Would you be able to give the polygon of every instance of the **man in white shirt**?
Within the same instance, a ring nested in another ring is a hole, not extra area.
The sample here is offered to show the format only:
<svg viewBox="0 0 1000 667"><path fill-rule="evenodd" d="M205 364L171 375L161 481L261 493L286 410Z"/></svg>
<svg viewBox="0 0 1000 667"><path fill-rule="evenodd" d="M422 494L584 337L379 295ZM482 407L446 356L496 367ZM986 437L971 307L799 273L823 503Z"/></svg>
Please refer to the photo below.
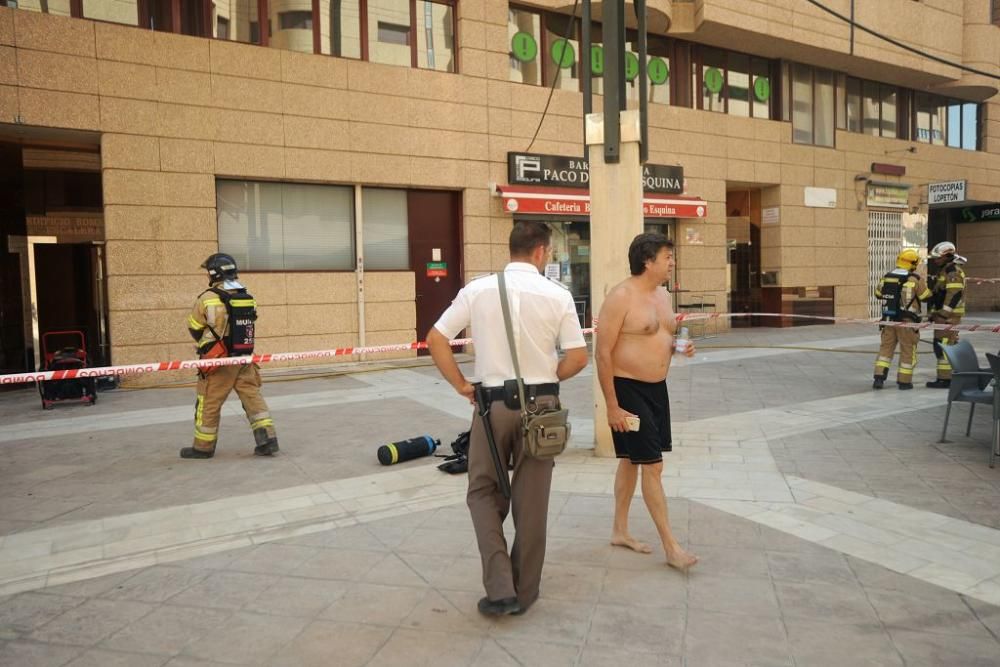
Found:
<svg viewBox="0 0 1000 667"><path fill-rule="evenodd" d="M486 596L479 601L479 612L488 615L521 614L537 599L545 551L547 516L553 461L533 459L524 451L520 408L515 397L505 396L504 382L516 379L500 302L497 275L489 275L466 284L425 338L440 373L462 395L472 403L475 389L456 363L449 341L470 325L475 351L475 373L490 403L490 419L501 462L513 464L510 501L503 495L495 465L492 460L482 419L476 411L470 432L468 503L480 550ZM514 338L526 393L541 408L559 406L558 383L575 375L587 365L588 353L572 298L566 287L541 275L550 253L551 228L540 222L516 222L509 238L510 262L504 269ZM508 554L502 525L511 508L516 532L512 551ZM560 359L557 345L566 353Z"/></svg>

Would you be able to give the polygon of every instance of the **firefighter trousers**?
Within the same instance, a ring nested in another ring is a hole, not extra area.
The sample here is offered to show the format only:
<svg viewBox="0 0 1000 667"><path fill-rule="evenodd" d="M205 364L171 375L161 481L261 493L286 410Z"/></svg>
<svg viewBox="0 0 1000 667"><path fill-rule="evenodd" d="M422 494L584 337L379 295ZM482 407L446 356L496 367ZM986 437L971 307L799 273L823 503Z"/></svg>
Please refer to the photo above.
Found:
<svg viewBox="0 0 1000 667"><path fill-rule="evenodd" d="M261 392L261 379L258 366L254 364L217 367L211 374L201 375L197 386L193 448L197 450L207 452L214 452L216 446L222 406L231 392L235 390L241 401L255 439L262 439L265 434L269 440L275 440L276 436L273 421Z"/></svg>
<svg viewBox="0 0 1000 667"><path fill-rule="evenodd" d="M912 375L917 362L917 350L919 339L919 330L902 327L886 326L882 328L880 349L875 364L874 374L875 378L887 378L898 343L900 349L897 379L898 384L907 384L912 383Z"/></svg>
<svg viewBox="0 0 1000 667"><path fill-rule="evenodd" d="M942 380L950 380L952 376L952 368L943 350L943 345L955 345L959 340L959 335L958 331L952 331L934 330L933 346L934 352L937 359L937 379ZM960 323L961 318L953 316L942 322L935 322L955 325Z"/></svg>

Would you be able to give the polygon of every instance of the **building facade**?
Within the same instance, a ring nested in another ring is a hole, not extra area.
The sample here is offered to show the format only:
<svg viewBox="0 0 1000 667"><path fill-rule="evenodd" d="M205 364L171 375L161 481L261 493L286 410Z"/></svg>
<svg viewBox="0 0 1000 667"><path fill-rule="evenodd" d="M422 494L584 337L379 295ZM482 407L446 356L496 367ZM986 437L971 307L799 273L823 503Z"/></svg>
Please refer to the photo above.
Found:
<svg viewBox="0 0 1000 667"><path fill-rule="evenodd" d="M571 287L581 319L589 325L589 226L615 222L589 219L583 155L582 77L589 76L599 97L603 64L599 3L595 3L591 53L580 54L581 28L566 0L508 3L503 0L8 0L0 10L0 117L2 370L20 370L42 363L40 338L47 330L84 329L95 362L123 364L192 356L184 323L191 301L206 284L200 261L217 250L234 254L260 304L259 349L273 353L419 340L466 279L505 264L507 233L514 219L548 219L557 232L548 273ZM1000 277L1000 220L989 207L1000 200L1000 3L993 0L650 0L649 104L646 228L666 232L677 244L678 271L672 284L678 307L738 312L872 315L871 284L901 247L952 238L970 258L969 275ZM970 291L973 307L1000 307L993 286ZM627 57L628 96L636 101L637 56ZM782 319L745 317L733 325L784 323Z"/></svg>

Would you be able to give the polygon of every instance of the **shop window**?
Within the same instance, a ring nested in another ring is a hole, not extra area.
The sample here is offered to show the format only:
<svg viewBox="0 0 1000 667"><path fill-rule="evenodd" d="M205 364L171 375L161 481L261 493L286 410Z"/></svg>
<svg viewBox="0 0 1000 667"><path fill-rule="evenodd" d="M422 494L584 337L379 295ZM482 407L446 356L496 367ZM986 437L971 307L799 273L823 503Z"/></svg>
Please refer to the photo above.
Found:
<svg viewBox="0 0 1000 667"><path fill-rule="evenodd" d="M217 184L217 202L220 251L231 254L245 271L354 270L354 234L353 187L220 180Z"/></svg>
<svg viewBox="0 0 1000 667"><path fill-rule="evenodd" d="M455 24L452 6L427 2L416 2L417 67L421 68L449 72L455 72L455 52L454 29Z"/></svg>
<svg viewBox="0 0 1000 667"><path fill-rule="evenodd" d="M362 53L361 44L361 32L360 5L359 0L319 0L320 32L320 53L327 55L352 58L361 58Z"/></svg>
<svg viewBox="0 0 1000 667"><path fill-rule="evenodd" d="M727 98L727 112L732 115L747 117L751 116L750 81L750 56L739 54L729 54L728 63L726 92Z"/></svg>
<svg viewBox="0 0 1000 667"><path fill-rule="evenodd" d="M700 109L719 112L725 112L725 95L726 61L725 52L712 48L703 48L700 51L701 61L698 71L700 80L701 100Z"/></svg>
<svg viewBox="0 0 1000 667"><path fill-rule="evenodd" d="M364 270L410 270L408 226L407 192L402 190L375 188L362 188Z"/></svg>

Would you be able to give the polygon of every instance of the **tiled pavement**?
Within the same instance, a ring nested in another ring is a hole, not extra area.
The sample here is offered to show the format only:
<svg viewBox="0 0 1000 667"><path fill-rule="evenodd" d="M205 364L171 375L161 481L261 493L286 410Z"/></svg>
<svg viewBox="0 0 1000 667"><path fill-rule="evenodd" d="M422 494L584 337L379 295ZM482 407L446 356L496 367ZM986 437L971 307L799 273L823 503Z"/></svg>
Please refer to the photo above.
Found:
<svg viewBox="0 0 1000 667"><path fill-rule="evenodd" d="M327 665L688 664L997 664L1000 623L1000 541L995 520L1000 475L985 466L988 416L978 416L970 439L963 436L965 409L957 408L951 444L936 444L943 407L940 392L867 391L872 354L740 347L773 344L874 351L874 336L861 327L810 327L801 329L738 331L704 342L697 361L673 370L670 385L678 445L667 463L672 519L680 538L703 558L688 576L662 567L662 554L644 557L607 546L612 464L581 451L564 456L557 467L543 597L527 616L488 622L473 611L480 592L478 560L458 478L446 477L421 460L383 471L374 462L374 445L425 431L451 439L469 414L427 367L267 385L282 437L284 455L272 461L254 460L234 445L243 427L233 409L225 422L221 455L211 462L177 462L175 449L189 436L190 389L104 394L97 407L41 414L29 393L0 395L5 456L0 463L0 579L9 595L0 599L0 665L191 665L218 664ZM585 433L592 377L569 382L563 395ZM654 539L639 498L633 510L635 533ZM973 337L986 350L995 338Z"/></svg>

